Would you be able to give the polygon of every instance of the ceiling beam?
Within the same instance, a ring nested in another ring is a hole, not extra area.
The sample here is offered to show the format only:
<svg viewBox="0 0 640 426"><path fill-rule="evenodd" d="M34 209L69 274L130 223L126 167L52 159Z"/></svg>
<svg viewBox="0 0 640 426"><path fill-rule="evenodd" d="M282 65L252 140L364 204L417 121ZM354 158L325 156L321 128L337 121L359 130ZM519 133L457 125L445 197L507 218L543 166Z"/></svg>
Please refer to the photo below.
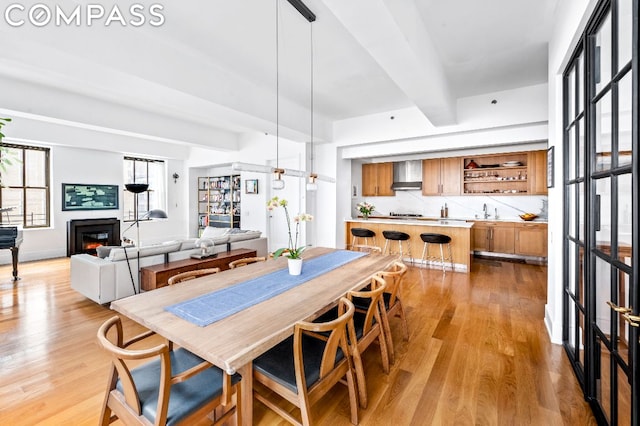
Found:
<svg viewBox="0 0 640 426"><path fill-rule="evenodd" d="M420 110L434 126L456 125L456 101L451 91L439 57L417 9L413 1L381 0L322 0L342 24L374 59L395 83ZM365 8L367 13L361 13Z"/></svg>

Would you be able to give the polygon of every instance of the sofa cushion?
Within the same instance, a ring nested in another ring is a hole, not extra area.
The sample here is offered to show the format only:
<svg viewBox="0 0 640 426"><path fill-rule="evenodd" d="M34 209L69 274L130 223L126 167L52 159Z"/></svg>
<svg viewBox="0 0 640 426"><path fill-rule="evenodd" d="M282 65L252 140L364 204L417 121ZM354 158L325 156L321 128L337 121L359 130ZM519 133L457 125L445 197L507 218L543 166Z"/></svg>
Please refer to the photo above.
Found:
<svg viewBox="0 0 640 426"><path fill-rule="evenodd" d="M199 240L195 238L190 238L183 240L179 249L181 251L187 250L191 250L200 247L195 243Z"/></svg>
<svg viewBox="0 0 640 426"><path fill-rule="evenodd" d="M181 243L180 241L171 241L158 244L140 247L140 257L144 257L173 252L179 250ZM110 261L118 261L125 260L128 255L129 258L138 256L137 255L138 248L134 247L126 248L126 256L123 248L112 249L109 258Z"/></svg>
<svg viewBox="0 0 640 426"><path fill-rule="evenodd" d="M228 231L229 242L234 242L247 240L261 237L261 231L244 230L238 229L229 229Z"/></svg>
<svg viewBox="0 0 640 426"><path fill-rule="evenodd" d="M229 229L227 228L219 228L208 226L204 229L200 238L195 241L195 246L200 247L202 242L208 244L210 240L214 245L224 244L229 241L229 237L227 233Z"/></svg>

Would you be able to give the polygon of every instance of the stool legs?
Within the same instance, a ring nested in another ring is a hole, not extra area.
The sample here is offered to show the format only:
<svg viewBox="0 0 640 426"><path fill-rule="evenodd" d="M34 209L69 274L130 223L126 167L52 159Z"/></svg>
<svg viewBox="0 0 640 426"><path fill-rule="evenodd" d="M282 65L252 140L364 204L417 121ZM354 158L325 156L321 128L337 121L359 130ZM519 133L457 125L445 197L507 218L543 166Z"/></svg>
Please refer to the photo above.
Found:
<svg viewBox="0 0 640 426"><path fill-rule="evenodd" d="M451 246L450 243L447 243L448 256L444 257L443 244L438 244L440 249L440 263L444 272L446 272L445 265L445 260L448 260L451 266L451 270L455 272L455 267L453 262ZM424 263L426 267L432 262L437 260L437 257L429 255L429 243L425 242L423 246L423 250L422 254L421 263Z"/></svg>
<svg viewBox="0 0 640 426"><path fill-rule="evenodd" d="M383 253L389 254L393 254L391 244L389 239L386 239L383 251ZM398 246L399 255L402 260L404 257L403 240L397 240ZM405 241L407 245L407 253L406 253L409 257L411 263L413 264L414 260L411 251L411 245L409 241Z"/></svg>
<svg viewBox="0 0 640 426"><path fill-rule="evenodd" d="M375 237L371 237L372 243L374 244L370 244L369 239L369 237L363 237L353 236L351 246L355 247L359 245L359 240L360 238L364 238L364 245L368 246L371 245L376 246L376 239Z"/></svg>

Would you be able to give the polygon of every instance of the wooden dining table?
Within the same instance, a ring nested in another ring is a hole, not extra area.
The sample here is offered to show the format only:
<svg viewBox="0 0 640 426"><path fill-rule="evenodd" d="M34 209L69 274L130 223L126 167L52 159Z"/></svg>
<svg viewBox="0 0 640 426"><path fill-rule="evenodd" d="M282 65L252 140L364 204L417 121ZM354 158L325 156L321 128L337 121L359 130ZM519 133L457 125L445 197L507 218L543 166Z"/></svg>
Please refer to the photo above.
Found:
<svg viewBox="0 0 640 426"><path fill-rule="evenodd" d="M397 258L392 256L369 255L359 258L290 289L269 299L205 326L198 326L173 314L165 309L169 306L233 286L287 267L287 259L283 258L257 263L146 292L112 302L111 308L231 374L238 373L242 376L241 386L242 424L252 425L253 421L253 394L252 363L254 359L293 334L295 323L301 320L312 320L328 309L350 290L362 288L373 274L390 266ZM316 247L305 250L305 260L337 251L331 248Z"/></svg>

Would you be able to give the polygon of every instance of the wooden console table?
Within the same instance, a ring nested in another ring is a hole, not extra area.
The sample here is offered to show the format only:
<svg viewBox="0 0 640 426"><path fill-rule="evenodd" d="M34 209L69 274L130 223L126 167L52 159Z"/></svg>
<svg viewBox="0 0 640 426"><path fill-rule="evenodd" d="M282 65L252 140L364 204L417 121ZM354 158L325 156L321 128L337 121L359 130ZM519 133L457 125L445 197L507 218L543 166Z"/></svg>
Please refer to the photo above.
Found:
<svg viewBox="0 0 640 426"><path fill-rule="evenodd" d="M250 257L254 257L257 255L256 250L244 249L236 249L226 252L221 252L214 256L203 259L195 259L191 258L183 260L159 264L141 268L141 286L143 290L151 290L166 286L167 282L170 277L179 273L200 269L213 268L219 268L223 270L229 269L228 264L232 261L243 258Z"/></svg>

